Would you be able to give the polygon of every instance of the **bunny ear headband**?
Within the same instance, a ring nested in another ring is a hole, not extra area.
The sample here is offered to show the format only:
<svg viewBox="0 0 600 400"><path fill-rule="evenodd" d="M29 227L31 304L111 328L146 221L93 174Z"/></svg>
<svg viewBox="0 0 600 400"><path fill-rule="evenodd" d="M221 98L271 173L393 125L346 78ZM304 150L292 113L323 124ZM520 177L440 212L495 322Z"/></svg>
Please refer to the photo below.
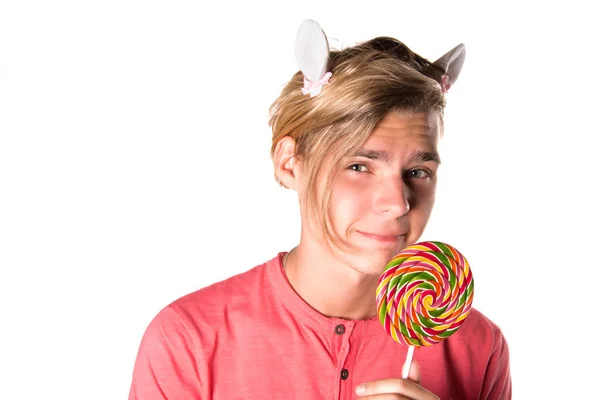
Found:
<svg viewBox="0 0 600 400"><path fill-rule="evenodd" d="M308 19L301 24L297 32L295 52L298 64L304 76L304 86L302 90L303 95L309 94L312 98L320 93L324 85L328 84L332 73L327 71L330 50L327 37L317 22ZM434 67L429 71L433 78L441 85L442 91L446 93L459 76L465 59L465 44L460 44L432 63Z"/></svg>

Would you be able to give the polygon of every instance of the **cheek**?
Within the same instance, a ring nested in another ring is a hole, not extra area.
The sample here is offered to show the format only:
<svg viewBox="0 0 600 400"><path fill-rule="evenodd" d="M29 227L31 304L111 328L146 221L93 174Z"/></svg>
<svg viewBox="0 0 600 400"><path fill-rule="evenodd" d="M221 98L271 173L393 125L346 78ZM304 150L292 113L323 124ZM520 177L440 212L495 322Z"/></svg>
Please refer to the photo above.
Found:
<svg viewBox="0 0 600 400"><path fill-rule="evenodd" d="M345 182L341 180L333 186L330 207L330 215L332 220L336 225L341 223L348 224L358 220L361 216L368 212L370 205L369 191L365 191L365 188L357 185L352 182Z"/></svg>
<svg viewBox="0 0 600 400"><path fill-rule="evenodd" d="M436 183L432 182L434 183L416 187L412 193L411 197L409 201L412 209L427 210L432 208L435 201L436 187Z"/></svg>
<svg viewBox="0 0 600 400"><path fill-rule="evenodd" d="M416 195L410 203L411 207L410 218L413 233L414 233L420 236L428 222L434 206L435 200L435 186L432 191L431 188L423 190Z"/></svg>

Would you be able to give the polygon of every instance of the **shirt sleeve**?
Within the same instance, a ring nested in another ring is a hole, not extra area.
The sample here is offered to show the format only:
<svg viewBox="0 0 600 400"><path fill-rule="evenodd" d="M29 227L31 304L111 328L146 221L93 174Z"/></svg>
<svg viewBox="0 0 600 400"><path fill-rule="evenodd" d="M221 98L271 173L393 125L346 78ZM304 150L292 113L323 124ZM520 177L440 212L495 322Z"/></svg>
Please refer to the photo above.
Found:
<svg viewBox="0 0 600 400"><path fill-rule="evenodd" d="M501 331L498 330L494 348L485 373L481 395L481 399L494 400L507 400L512 398L512 384L510 372L510 366L509 351L507 343Z"/></svg>
<svg viewBox="0 0 600 400"><path fill-rule="evenodd" d="M170 400L181 399L200 400L200 384L197 371L197 363L194 356L191 335L184 324L175 312L169 307L165 307L150 323L143 336L135 363L129 396L129 400Z"/></svg>

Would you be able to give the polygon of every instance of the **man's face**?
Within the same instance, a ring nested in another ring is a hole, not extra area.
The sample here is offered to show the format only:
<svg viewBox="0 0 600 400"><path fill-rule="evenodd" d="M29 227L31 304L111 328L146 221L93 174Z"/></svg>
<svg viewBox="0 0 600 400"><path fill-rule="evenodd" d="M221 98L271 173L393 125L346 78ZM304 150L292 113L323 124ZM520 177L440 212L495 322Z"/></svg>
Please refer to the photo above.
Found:
<svg viewBox="0 0 600 400"><path fill-rule="evenodd" d="M414 114L403 112L390 112L375 128L366 142L356 155L347 158L333 184L329 215L334 237L356 254L342 257L354 268L365 274L380 274L387 263L404 248L418 241L425 228L433 208L436 188L436 176L440 161L437 149L440 128L439 115L435 112Z"/></svg>

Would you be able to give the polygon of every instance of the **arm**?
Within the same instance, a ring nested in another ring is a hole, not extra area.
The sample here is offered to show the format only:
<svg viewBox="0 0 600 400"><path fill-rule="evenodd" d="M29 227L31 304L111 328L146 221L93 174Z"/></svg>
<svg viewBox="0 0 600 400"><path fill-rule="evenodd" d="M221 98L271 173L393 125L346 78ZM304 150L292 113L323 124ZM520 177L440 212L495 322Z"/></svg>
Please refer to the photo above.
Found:
<svg viewBox="0 0 600 400"><path fill-rule="evenodd" d="M129 400L153 400L200 399L200 385L196 360L192 348L192 338L183 322L171 308L167 307L156 316L149 325L143 336L134 367L132 382L129 396Z"/></svg>
<svg viewBox="0 0 600 400"><path fill-rule="evenodd" d="M508 345L500 330L498 330L495 345L488 363L484 377L480 399L495 400L504 400L512 398L512 384L510 372L510 365Z"/></svg>

